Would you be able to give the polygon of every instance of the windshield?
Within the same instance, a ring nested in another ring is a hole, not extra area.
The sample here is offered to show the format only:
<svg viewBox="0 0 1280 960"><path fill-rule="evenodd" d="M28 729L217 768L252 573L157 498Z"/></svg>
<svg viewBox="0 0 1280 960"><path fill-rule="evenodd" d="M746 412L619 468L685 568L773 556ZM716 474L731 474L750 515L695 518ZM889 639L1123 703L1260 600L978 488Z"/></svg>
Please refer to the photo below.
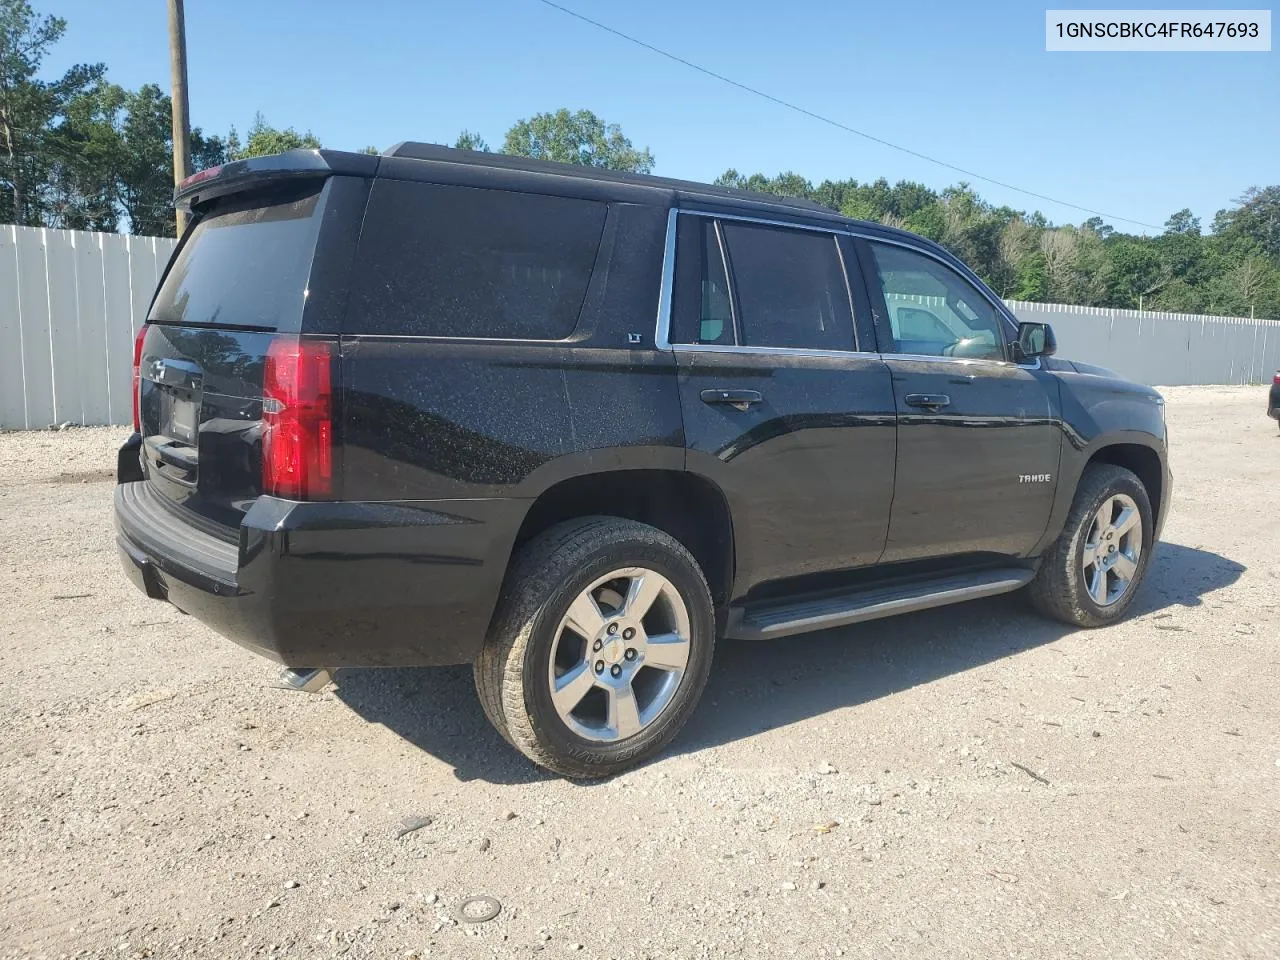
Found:
<svg viewBox="0 0 1280 960"><path fill-rule="evenodd" d="M234 325L292 332L299 328L320 217L316 215L322 204L323 190L304 197L264 205L261 198L218 209L198 221L181 247L158 292L148 320L160 322Z"/></svg>

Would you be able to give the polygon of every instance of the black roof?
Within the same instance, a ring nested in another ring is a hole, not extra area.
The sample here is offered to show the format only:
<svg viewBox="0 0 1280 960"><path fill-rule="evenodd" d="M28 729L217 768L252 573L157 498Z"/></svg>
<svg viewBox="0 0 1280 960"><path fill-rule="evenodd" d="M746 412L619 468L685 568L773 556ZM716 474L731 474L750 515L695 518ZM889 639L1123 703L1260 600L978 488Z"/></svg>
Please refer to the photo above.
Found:
<svg viewBox="0 0 1280 960"><path fill-rule="evenodd" d="M852 219L813 201L682 180L494 153L465 150L418 142L401 142L385 150L380 156L391 161L425 161L432 164L448 164L472 168L481 177L483 170L550 176L598 184L607 198L623 201L640 199L637 193L647 193L647 202L672 205L701 203L720 212L736 209L758 216L771 211L782 214L788 219L801 219L837 226L856 226L866 231L886 235L906 235L904 231L877 223ZM395 176L386 162L379 170L379 176Z"/></svg>
<svg viewBox="0 0 1280 960"><path fill-rule="evenodd" d="M176 187L175 205L194 209L221 196L284 177L323 177L333 174L450 183L458 185L548 193L614 202L629 202L671 207L698 208L714 213L766 217L836 229L849 228L880 237L908 239L928 247L958 264L948 251L928 239L878 223L853 219L812 201L687 181L415 142L400 142L377 156L325 149L311 150L298 149L279 154L236 161L197 173Z"/></svg>

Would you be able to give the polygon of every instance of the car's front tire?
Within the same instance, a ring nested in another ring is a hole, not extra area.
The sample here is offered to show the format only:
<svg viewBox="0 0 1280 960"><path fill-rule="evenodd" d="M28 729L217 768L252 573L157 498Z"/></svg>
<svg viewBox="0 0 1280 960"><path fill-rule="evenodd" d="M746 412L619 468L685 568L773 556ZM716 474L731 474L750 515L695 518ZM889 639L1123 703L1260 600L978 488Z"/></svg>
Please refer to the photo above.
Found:
<svg viewBox="0 0 1280 960"><path fill-rule="evenodd" d="M1154 521L1148 493L1138 477L1128 469L1110 464L1091 464L1084 470L1062 533L1042 559L1036 576L1028 588L1028 595L1034 607L1045 615L1071 625L1083 627L1100 627L1122 618L1131 604L1148 567L1153 545Z"/></svg>
<svg viewBox="0 0 1280 960"><path fill-rule="evenodd" d="M669 743L690 716L705 685L712 659L715 628L710 592L698 564L684 546L661 530L633 521L609 517L589 517L557 524L522 547L510 566L486 644L474 667L475 683L486 715L509 742L540 766L572 778L595 778L614 774L652 757Z"/></svg>

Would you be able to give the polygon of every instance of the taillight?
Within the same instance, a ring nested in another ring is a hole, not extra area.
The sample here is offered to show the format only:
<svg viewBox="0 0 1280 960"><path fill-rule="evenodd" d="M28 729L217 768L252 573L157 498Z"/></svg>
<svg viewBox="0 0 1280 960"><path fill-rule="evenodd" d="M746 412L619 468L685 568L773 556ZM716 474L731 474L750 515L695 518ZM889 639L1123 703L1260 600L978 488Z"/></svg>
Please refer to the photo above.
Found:
<svg viewBox="0 0 1280 960"><path fill-rule="evenodd" d="M203 181L215 178L222 172L222 165L206 168L187 177L178 184L177 190L180 192Z"/></svg>
<svg viewBox="0 0 1280 960"><path fill-rule="evenodd" d="M1277 372L1273 378L1273 384L1280 385L1280 372Z"/></svg>
<svg viewBox="0 0 1280 960"><path fill-rule="evenodd" d="M333 489L332 432L331 344L320 341L278 339L271 342L264 365L262 456L264 493L292 499L320 498L330 495Z"/></svg>
<svg viewBox="0 0 1280 960"><path fill-rule="evenodd" d="M148 328L145 322L138 330L135 339L133 350L132 379L132 410L133 428L135 432L141 432L140 411L140 364L142 356L143 345Z"/></svg>

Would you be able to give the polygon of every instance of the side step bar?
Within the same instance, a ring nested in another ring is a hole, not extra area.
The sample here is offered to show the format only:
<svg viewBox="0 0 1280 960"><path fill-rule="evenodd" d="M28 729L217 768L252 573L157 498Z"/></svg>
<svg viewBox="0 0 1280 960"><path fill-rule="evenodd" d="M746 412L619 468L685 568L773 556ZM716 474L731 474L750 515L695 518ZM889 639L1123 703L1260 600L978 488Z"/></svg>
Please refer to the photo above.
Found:
<svg viewBox="0 0 1280 960"><path fill-rule="evenodd" d="M1029 583L1034 576L1034 570L1010 567L956 575L901 585L885 586L841 595L748 607L738 624L730 623L727 634L735 639L774 639L811 631L821 630L1013 591Z"/></svg>

